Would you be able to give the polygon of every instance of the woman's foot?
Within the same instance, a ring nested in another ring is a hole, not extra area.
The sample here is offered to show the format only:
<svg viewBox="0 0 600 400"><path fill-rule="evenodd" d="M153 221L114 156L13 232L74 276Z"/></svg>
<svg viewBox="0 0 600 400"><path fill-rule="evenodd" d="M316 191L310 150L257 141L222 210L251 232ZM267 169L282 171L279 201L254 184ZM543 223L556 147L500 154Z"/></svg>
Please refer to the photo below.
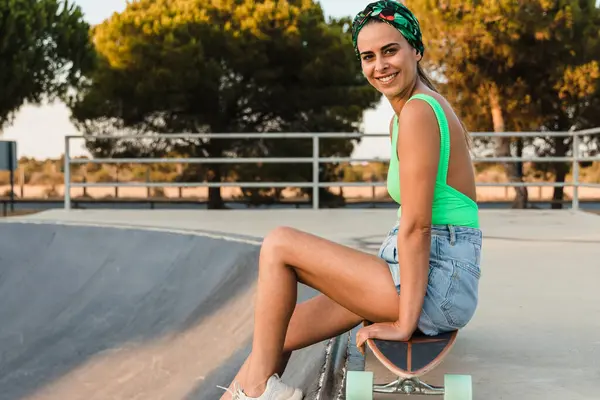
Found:
<svg viewBox="0 0 600 400"><path fill-rule="evenodd" d="M236 384L233 385L233 390L222 388L232 393L232 400L302 400L304 394L299 389L286 385L276 373L268 379L265 391L258 397L250 397L243 392L241 388Z"/></svg>

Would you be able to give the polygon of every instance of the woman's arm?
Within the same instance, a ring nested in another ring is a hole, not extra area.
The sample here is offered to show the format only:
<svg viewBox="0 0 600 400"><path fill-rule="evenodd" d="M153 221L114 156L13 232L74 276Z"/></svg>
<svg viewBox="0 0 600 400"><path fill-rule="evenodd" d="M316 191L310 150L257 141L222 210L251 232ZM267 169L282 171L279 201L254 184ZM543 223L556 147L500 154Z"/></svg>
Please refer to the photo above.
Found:
<svg viewBox="0 0 600 400"><path fill-rule="evenodd" d="M413 100L406 104L399 120L398 145L397 152L399 160L402 214L398 235L398 255L400 267L401 285L399 300L400 313L397 321L377 323L361 328L357 333L356 343L359 350L364 351L362 347L368 338L377 338L388 340L408 340L416 328L421 311L428 279L433 193L438 166L440 147L439 130L434 112L428 104L422 101Z"/></svg>
<svg viewBox="0 0 600 400"><path fill-rule="evenodd" d="M398 235L398 257L400 268L401 283L398 325L405 331L413 332L416 328L422 308L428 280L433 195L438 168L440 149L440 137L438 123L432 108L425 101L413 100L405 105L400 115L397 145L401 194L401 217Z"/></svg>

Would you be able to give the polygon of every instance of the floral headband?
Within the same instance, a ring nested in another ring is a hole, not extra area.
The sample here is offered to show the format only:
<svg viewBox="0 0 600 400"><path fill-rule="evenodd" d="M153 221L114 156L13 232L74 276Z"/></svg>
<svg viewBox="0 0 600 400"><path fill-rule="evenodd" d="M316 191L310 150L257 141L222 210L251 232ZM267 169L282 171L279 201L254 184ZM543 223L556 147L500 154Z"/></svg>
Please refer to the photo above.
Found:
<svg viewBox="0 0 600 400"><path fill-rule="evenodd" d="M352 26L352 38L355 51L358 58L360 58L357 43L358 34L370 19L377 19L390 25L397 29L406 39L410 45L414 48L422 55L424 54L424 47L419 22L409 9L401 3L391 0L381 0L368 4L366 8L355 16Z"/></svg>

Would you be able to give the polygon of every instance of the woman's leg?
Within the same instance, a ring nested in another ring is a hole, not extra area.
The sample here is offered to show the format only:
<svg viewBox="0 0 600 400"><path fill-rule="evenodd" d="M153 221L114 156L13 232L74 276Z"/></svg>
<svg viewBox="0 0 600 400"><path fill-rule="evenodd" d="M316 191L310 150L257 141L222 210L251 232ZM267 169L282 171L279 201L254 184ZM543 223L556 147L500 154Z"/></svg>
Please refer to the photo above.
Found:
<svg viewBox="0 0 600 400"><path fill-rule="evenodd" d="M377 257L291 228L277 228L266 237L261 248L255 315L255 323L252 354L248 363L247 373L241 378L241 385L248 396L257 397L263 393L268 378L279 369L289 325L296 303L297 295L297 282L301 282L316 289L352 313L374 322L397 320L399 311L398 296L386 263Z"/></svg>
<svg viewBox="0 0 600 400"><path fill-rule="evenodd" d="M362 321L362 317L349 311L326 296L321 294L297 305L291 318L279 364L276 372L282 376L293 351L301 349L339 335L351 329ZM243 382L251 355L246 360L233 381ZM226 391L220 400L230 400L232 395Z"/></svg>

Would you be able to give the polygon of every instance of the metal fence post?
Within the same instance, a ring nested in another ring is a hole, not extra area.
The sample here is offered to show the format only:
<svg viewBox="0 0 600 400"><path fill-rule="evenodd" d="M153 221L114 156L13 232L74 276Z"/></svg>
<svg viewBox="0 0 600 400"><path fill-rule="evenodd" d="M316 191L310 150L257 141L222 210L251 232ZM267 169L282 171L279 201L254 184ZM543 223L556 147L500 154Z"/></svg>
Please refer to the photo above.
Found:
<svg viewBox="0 0 600 400"><path fill-rule="evenodd" d="M578 191L579 185L579 136L577 132L573 132L573 163L572 167L573 183L573 187L572 210L579 210L579 195Z"/></svg>
<svg viewBox="0 0 600 400"><path fill-rule="evenodd" d="M319 164L320 166L319 159L319 137L315 134L313 137L313 177L312 181L313 187L313 209L319 209Z"/></svg>
<svg viewBox="0 0 600 400"><path fill-rule="evenodd" d="M64 210L70 210L71 206L71 202L70 191L71 187L70 182L71 178L70 177L70 162L69 139L68 135L65 139L64 167Z"/></svg>

